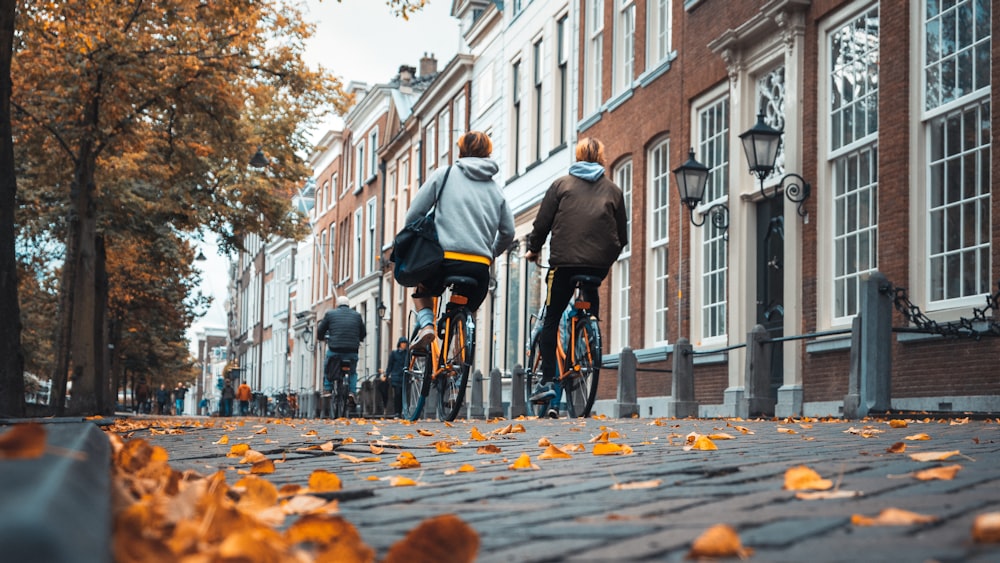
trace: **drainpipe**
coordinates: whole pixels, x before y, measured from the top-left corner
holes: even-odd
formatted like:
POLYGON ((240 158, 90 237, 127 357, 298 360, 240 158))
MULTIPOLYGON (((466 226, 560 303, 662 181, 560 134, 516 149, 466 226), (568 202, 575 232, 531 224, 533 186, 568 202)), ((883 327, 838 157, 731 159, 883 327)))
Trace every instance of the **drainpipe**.
POLYGON ((377 299, 375 313, 376 320, 375 343, 375 373, 377 377, 381 368, 381 363, 382 345, 381 341, 382 331, 382 319, 378 313, 379 307, 383 306, 384 286, 384 275, 383 256, 386 198, 386 162, 382 158, 379 163, 379 172, 381 176, 381 190, 380 200, 381 208, 377 240, 378 256, 377 263, 379 267, 379 271, 377 299))

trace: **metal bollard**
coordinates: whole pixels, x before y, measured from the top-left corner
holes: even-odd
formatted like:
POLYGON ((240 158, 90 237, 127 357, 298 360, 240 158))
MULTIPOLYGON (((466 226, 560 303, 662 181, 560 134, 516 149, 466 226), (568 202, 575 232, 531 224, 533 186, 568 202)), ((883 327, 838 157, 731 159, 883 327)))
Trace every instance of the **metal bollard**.
POLYGON ((511 391, 511 398, 508 418, 512 419, 526 414, 524 389, 525 385, 525 371, 520 364, 516 364, 512 370, 511 391))
POLYGON ((472 375, 471 380, 471 394, 469 418, 476 419, 480 419, 484 418, 485 414, 483 402, 483 377, 482 372, 477 369, 472 375))
POLYGON ((616 418, 630 418, 638 414, 636 372, 637 360, 631 348, 626 347, 621 350, 619 359, 617 400, 614 406, 612 415, 616 418))
POLYGON ((671 392, 667 405, 667 415, 671 417, 684 418, 698 416, 698 404, 695 399, 694 389, 693 358, 693 348, 688 339, 680 338, 674 346, 673 353, 671 392))
POLYGON ((502 377, 500 371, 495 368, 490 371, 489 388, 489 396, 488 417, 493 418, 502 417, 504 413, 502 402, 502 377))

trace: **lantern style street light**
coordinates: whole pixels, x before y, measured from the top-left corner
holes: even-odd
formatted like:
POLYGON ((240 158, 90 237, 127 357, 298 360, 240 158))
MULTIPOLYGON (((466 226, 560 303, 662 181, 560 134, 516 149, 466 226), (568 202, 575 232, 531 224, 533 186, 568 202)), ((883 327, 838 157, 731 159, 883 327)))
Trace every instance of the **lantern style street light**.
MULTIPOLYGON (((756 125, 740 135, 750 172, 759 179, 761 193, 764 198, 769 200, 777 197, 777 188, 770 193, 764 190, 764 181, 774 172, 776 160, 780 150, 783 132, 767 125, 764 120, 764 113, 760 111, 756 125)), ((784 188, 784 193, 789 200, 798 204, 797 210, 798 216, 805 217, 804 202, 811 196, 811 185, 801 176, 794 173, 787 173, 780 180, 778 184, 784 188)))
POLYGON ((703 226, 706 220, 705 215, 711 214, 712 224, 723 231, 728 230, 729 220, 729 209, 724 203, 717 203, 701 214, 701 221, 697 222, 694 218, 694 210, 702 203, 710 168, 696 160, 693 147, 689 151, 689 158, 684 164, 673 170, 680 200, 689 210, 689 217, 692 224, 697 227, 703 226))
POLYGON ((265 168, 269 166, 269 161, 264 154, 261 147, 258 147, 257 151, 254 154, 249 161, 249 165, 254 168, 265 168))

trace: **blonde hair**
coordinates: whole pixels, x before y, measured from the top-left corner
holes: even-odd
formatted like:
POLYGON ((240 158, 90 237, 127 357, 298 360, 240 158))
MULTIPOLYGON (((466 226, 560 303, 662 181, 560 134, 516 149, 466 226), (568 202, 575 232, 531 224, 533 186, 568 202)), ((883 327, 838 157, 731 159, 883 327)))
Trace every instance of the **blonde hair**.
POLYGON ((586 137, 580 139, 577 144, 575 153, 577 161, 590 162, 605 165, 605 158, 604 145, 598 140, 594 138, 586 137))
POLYGON ((459 139, 457 144, 459 148, 459 157, 488 157, 492 152, 492 142, 488 135, 479 131, 471 131, 462 135, 459 139))

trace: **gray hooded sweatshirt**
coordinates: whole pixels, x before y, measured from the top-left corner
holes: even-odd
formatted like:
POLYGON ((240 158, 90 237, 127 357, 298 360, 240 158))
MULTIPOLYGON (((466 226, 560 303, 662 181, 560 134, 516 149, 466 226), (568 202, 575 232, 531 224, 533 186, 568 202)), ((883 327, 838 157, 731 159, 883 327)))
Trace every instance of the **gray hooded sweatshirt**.
MULTIPOLYGON (((452 167, 445 186, 440 193, 435 221, 440 243, 445 252, 455 252, 493 259, 507 250, 514 238, 514 225, 512 213, 500 188, 493 179, 498 170, 498 165, 490 158, 464 157, 458 159, 452 167)), ((405 219, 407 224, 427 213, 434 204, 435 194, 439 191, 447 167, 440 167, 431 173, 426 182, 421 186, 412 200, 405 219)))

